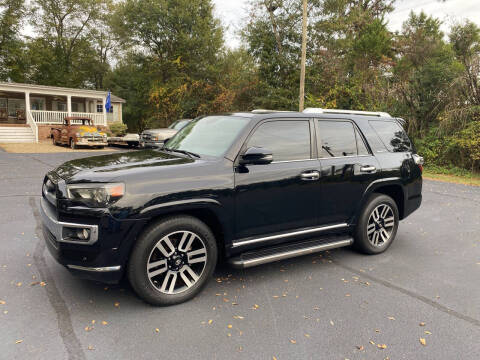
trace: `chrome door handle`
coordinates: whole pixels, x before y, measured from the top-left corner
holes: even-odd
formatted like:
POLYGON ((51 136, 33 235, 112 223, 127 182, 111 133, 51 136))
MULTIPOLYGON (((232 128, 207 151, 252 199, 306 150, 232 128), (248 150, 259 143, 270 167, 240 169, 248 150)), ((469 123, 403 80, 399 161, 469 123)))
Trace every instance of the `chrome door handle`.
POLYGON ((376 167, 374 166, 369 165, 365 166, 361 166, 360 169, 361 172, 374 172, 376 171, 376 167))
POLYGON ((320 174, 319 171, 315 171, 315 170, 313 171, 308 171, 301 173, 300 178, 305 181, 312 181, 317 180, 320 178, 320 174))

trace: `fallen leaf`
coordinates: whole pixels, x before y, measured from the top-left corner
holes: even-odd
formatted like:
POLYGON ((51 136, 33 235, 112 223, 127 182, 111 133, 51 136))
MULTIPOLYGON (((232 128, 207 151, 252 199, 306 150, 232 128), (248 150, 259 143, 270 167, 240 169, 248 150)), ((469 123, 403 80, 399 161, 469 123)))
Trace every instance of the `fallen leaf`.
POLYGON ((278 359, 274 356, 272 356, 272 360, 276 360, 278 359))
POLYGON ((233 327, 231 326, 233 325, 229 324, 226 326, 230 329, 233 327))
POLYGON ((433 334, 429 331, 424 331, 425 334, 429 335, 433 334))
POLYGON ((232 336, 231 333, 228 333, 227 336, 230 337, 232 336))
POLYGON ((213 322, 214 321, 210 319, 209 321, 208 319, 208 324, 212 324, 213 322))
POLYGON ((96 321, 94 319, 93 321, 92 319, 91 324, 94 325, 96 321))
POLYGON ((422 345, 425 346, 426 346, 426 342, 425 338, 420 338, 419 340, 422 345))
POLYGON ((46 283, 43 281, 41 281, 40 284, 40 286, 44 287, 45 285, 46 287, 46 283))
POLYGON ((34 286, 39 284, 41 283, 37 281, 35 282, 31 282, 30 286, 34 286))
POLYGON ((88 332, 92 330, 92 327, 87 326, 83 329, 88 332))
POLYGON ((361 346, 356 346, 356 347, 359 351, 363 351, 364 350, 364 346, 360 345, 361 346))
POLYGON ((348 293, 344 295, 347 297, 349 297, 352 296, 348 293))
POLYGON ((0 305, 4 305, 7 303, 3 300, 0 300, 0 305))
POLYGON ((235 315, 232 317, 235 319, 244 319, 244 317, 243 316, 235 315))
POLYGON ((420 326, 424 326, 427 325, 423 322, 420 322, 419 325, 420 326))
POLYGON ((387 318, 390 320, 397 320, 395 318, 390 316, 390 317, 387 318))
POLYGON ((23 340, 17 340, 16 339, 15 344, 19 344, 23 342, 23 340))
POLYGON ((381 349, 386 349, 387 347, 387 345, 385 344, 377 344, 377 347, 381 349))
POLYGON ((15 285, 18 287, 22 286, 22 282, 19 282, 15 285))
POLYGON ((115 302, 114 305, 115 307, 119 307, 120 305, 120 303, 119 302, 115 302))
POLYGON ((108 323, 109 322, 105 321, 100 322, 103 324, 101 325, 108 325, 108 323))
POLYGON ((95 350, 95 348, 91 345, 89 345, 87 349, 90 350, 95 350))
POLYGON ((381 331, 379 329, 375 329, 375 332, 379 333, 381 331))
POLYGON ((310 335, 306 333, 307 334, 304 334, 305 337, 310 338, 310 335))
POLYGON ((155 332, 158 333, 159 333, 159 328, 155 328, 155 332))
POLYGON ((290 341, 292 344, 296 344, 296 340, 292 339, 290 339, 290 341))
POLYGON ((335 323, 331 320, 330 319, 330 323, 333 327, 334 324, 335 323))
POLYGON ((373 345, 375 345, 375 343, 371 340, 368 342, 373 345))

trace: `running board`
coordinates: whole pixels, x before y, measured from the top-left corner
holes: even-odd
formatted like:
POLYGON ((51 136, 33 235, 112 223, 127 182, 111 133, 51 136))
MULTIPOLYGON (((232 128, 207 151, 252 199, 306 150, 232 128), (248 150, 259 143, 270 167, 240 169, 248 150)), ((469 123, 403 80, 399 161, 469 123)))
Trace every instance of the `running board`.
POLYGON ((319 239, 303 241, 299 242, 286 244, 243 253, 228 260, 230 265, 235 268, 241 269, 290 258, 327 250, 351 245, 353 242, 353 237, 345 235, 343 236, 335 236, 323 237, 319 239))

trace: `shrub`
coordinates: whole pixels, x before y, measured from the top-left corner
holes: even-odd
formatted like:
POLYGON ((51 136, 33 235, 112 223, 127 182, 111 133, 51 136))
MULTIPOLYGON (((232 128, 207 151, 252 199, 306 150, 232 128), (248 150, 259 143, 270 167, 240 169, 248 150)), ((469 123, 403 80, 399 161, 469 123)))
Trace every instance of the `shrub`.
POLYGON ((114 123, 109 126, 110 128, 110 130, 114 136, 122 136, 126 134, 127 130, 127 125, 119 122, 118 123, 114 123))

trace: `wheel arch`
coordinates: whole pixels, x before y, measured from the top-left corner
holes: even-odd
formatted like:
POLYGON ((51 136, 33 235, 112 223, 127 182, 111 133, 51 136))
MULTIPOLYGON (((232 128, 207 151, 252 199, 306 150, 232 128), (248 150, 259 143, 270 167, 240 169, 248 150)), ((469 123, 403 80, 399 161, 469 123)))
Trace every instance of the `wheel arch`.
POLYGON ((138 236, 152 224, 168 217, 186 215, 194 217, 205 223, 210 228, 214 235, 217 242, 220 257, 224 255, 227 242, 231 240, 231 226, 228 225, 228 220, 225 215, 225 209, 218 201, 211 199, 196 199, 198 200, 179 201, 163 204, 157 207, 153 206, 142 211, 142 216, 148 218, 138 235, 138 236))
POLYGON ((406 196, 403 185, 400 178, 390 178, 388 179, 382 179, 372 182, 366 190, 355 213, 355 217, 353 223, 355 224, 358 219, 363 208, 366 204, 370 196, 374 193, 378 193, 386 195, 391 197, 395 202, 397 206, 399 213, 399 218, 401 221, 404 217, 405 211, 405 196, 406 196))

